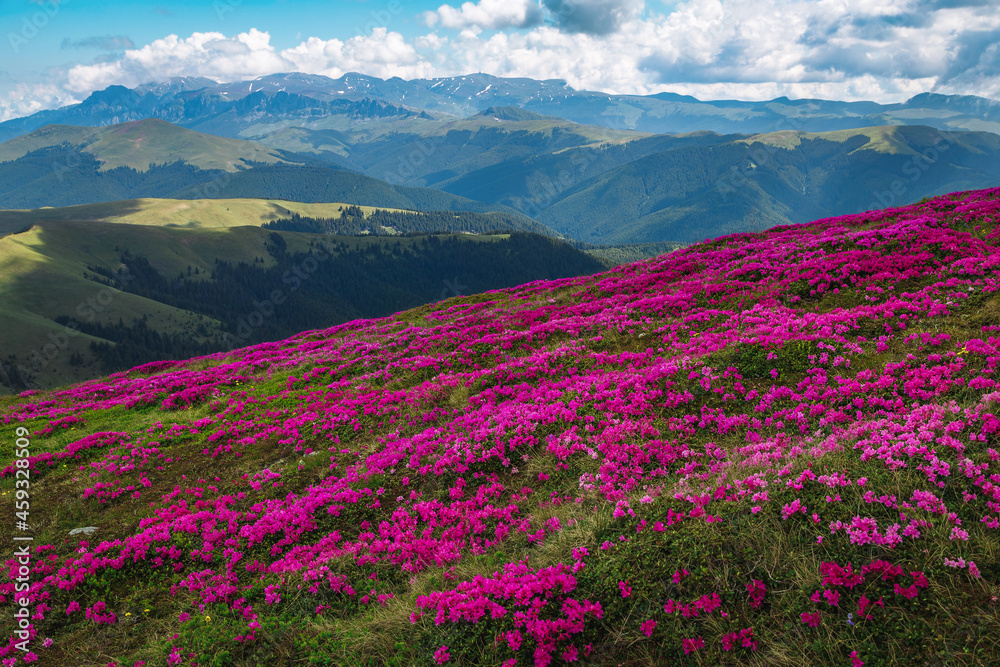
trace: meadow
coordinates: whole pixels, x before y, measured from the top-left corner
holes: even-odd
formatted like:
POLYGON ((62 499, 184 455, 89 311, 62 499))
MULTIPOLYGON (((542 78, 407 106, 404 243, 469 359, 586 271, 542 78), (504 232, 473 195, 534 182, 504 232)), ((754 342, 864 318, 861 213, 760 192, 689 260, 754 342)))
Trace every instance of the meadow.
POLYGON ((531 283, 186 361, 158 362, 67 388, 0 398, 0 503, 16 537, 31 537, 29 563, 8 554, 0 584, 1 665, 504 665, 1000 665, 1000 377, 1000 192, 999 188, 946 195, 918 204, 719 238, 592 276, 531 283), (25 606, 30 616, 21 635, 14 613, 25 606))

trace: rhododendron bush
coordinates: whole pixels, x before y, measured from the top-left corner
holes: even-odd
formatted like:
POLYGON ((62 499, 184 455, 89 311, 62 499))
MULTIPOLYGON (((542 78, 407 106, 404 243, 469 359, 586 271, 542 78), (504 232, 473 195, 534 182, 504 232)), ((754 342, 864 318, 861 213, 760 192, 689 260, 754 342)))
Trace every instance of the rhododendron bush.
MULTIPOLYGON (((32 431, 31 563, 28 590, 15 591, 19 562, 7 555, 0 590, 7 644, 0 648, 0 664, 95 665, 490 664, 494 665, 625 664, 1000 664, 998 589, 1000 542, 1000 189, 945 196, 912 206, 721 238, 591 277, 539 282, 192 360, 151 364, 63 390, 9 397, 0 402, 0 420, 32 431), (13 609, 20 596, 30 601, 30 655, 19 648, 13 609)), ((0 487, 13 513, 15 467, 6 448, 0 487)))

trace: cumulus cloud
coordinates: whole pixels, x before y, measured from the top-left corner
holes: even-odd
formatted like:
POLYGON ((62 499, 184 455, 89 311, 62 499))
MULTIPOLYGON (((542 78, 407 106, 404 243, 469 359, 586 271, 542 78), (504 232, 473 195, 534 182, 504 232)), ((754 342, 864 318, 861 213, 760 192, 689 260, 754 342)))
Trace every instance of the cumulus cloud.
POLYGON ((61 45, 60 49, 94 49, 110 51, 129 49, 135 48, 135 45, 129 37, 121 35, 115 36, 95 36, 77 40, 64 39, 61 45))
MULTIPOLYGON (((337 78, 348 72, 358 72, 382 78, 398 77, 405 78, 417 78, 433 75, 434 69, 432 64, 424 60, 413 45, 405 40, 401 34, 380 27, 374 29, 371 35, 356 36, 345 41, 337 39, 325 40, 312 37, 295 47, 281 51, 281 56, 292 64, 290 69, 311 73, 315 73, 337 78)), ((424 39, 423 43, 429 45, 432 50, 446 42, 424 39)))
POLYGON ((35 85, 18 84, 15 88, 0 99, 0 121, 29 115, 44 110, 77 103, 81 100, 54 85, 44 84, 35 85))
POLYGON ((425 12, 422 17, 428 26, 434 27, 440 24, 443 28, 460 29, 476 28, 481 29, 528 28, 540 25, 545 15, 536 0, 479 0, 478 3, 464 2, 459 9, 446 4, 433 11, 425 12))
POLYGON ((606 35, 618 31, 624 23, 636 17, 643 11, 645 4, 644 0, 542 0, 545 6, 551 14, 551 19, 555 25, 569 32, 599 35, 606 35))
POLYGON ((68 71, 66 89, 78 94, 103 88, 112 84, 133 86, 150 81, 159 81, 182 76, 202 76, 219 81, 238 80, 294 69, 291 62, 281 57, 270 44, 270 37, 268 33, 253 29, 230 38, 218 32, 196 33, 187 38, 170 35, 139 48, 125 51, 121 59, 110 62, 97 62, 73 67, 68 71))

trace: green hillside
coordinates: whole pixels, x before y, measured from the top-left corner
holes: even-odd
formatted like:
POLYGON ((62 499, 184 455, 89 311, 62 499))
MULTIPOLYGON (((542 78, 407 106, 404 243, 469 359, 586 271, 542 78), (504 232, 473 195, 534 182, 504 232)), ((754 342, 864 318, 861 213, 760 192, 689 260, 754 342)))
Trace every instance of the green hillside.
MULTIPOLYGON (((199 228, 254 226, 296 214, 316 218, 339 218, 347 203, 306 203, 283 200, 251 199, 215 199, 187 200, 146 198, 142 199, 54 208, 11 210, 0 210, 0 234, 18 230, 39 222, 68 220, 113 222, 123 224, 199 228)), ((362 210, 367 214, 383 209, 362 205, 362 210)), ((403 209, 386 209, 395 212, 403 209)))
POLYGON ((616 243, 666 241, 693 242, 741 231, 761 231, 769 227, 888 206, 907 204, 922 197, 1000 183, 1000 135, 978 132, 945 134, 931 128, 898 126, 815 134, 783 132, 701 147, 681 147, 643 157, 557 193, 546 201, 547 207, 535 217, 563 234, 591 243, 616 243))
POLYGON ((502 212, 520 219, 520 226, 541 233, 552 232, 521 213, 501 204, 489 204, 433 189, 393 185, 378 179, 323 164, 260 164, 232 173, 219 169, 202 169, 185 161, 154 165, 143 171, 124 166, 105 170, 95 156, 85 151, 50 145, 10 162, 0 163, 0 209, 35 209, 45 207, 60 207, 150 198, 169 199, 242 199, 291 200, 309 203, 340 202, 351 205, 426 211, 502 212))
POLYGON ((207 170, 220 170, 231 172, 246 167, 250 162, 268 164, 289 163, 278 151, 247 141, 220 137, 186 129, 159 119, 147 119, 99 128, 53 125, 45 126, 29 134, 12 139, 0 145, 0 163, 14 161, 32 152, 57 146, 90 154, 101 164, 101 170, 127 167, 144 172, 153 164, 167 164, 179 161, 207 170))
MULTIPOLYGON (((344 236, 268 230, 259 225, 235 227, 233 218, 200 226, 153 220, 157 211, 172 210, 178 202, 131 202, 134 211, 102 219, 38 218, 28 231, 0 238, 0 319, 11 324, 0 331, 0 349, 6 362, 24 368, 28 386, 51 386, 76 381, 154 359, 184 357, 286 336, 306 328, 326 326, 362 317, 375 317, 470 290, 485 291, 538 279, 595 273, 606 264, 563 243, 533 234, 458 234, 401 236, 344 236), (276 291, 281 294, 281 307, 262 307, 276 291), (260 308, 270 311, 262 318, 260 308)), ((376 218, 408 232, 407 223, 418 227, 423 214, 378 211, 376 218)), ((505 219, 465 213, 454 224, 502 230, 505 219)), ((281 205, 262 201, 257 208, 243 205, 243 216, 281 205)), ((288 202, 289 210, 323 211, 288 202)), ((333 221, 341 212, 326 210, 333 221)))
POLYGON ((302 127, 269 124, 249 128, 240 135, 276 149, 300 153, 312 153, 339 166, 356 169, 376 178, 409 185, 443 187, 452 180, 478 170, 514 160, 551 154, 581 146, 612 146, 648 138, 648 133, 577 124, 558 117, 543 115, 513 107, 491 107, 467 118, 393 117, 358 123, 337 116, 307 123, 302 127))

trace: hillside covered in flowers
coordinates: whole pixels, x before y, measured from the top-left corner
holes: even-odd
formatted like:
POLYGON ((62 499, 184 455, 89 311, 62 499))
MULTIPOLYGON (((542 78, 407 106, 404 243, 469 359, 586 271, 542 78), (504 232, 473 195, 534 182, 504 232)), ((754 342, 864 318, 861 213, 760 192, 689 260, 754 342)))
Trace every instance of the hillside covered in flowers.
POLYGON ((155 363, 72 388, 1 399, 0 505, 12 527, 18 495, 14 430, 30 432, 30 530, 30 566, 6 553, 0 587, 1 665, 503 665, 1000 665, 1000 188, 941 197, 915 205, 722 238, 590 277, 533 283, 188 361, 155 363), (13 613, 21 597, 32 612, 25 645, 13 613))

